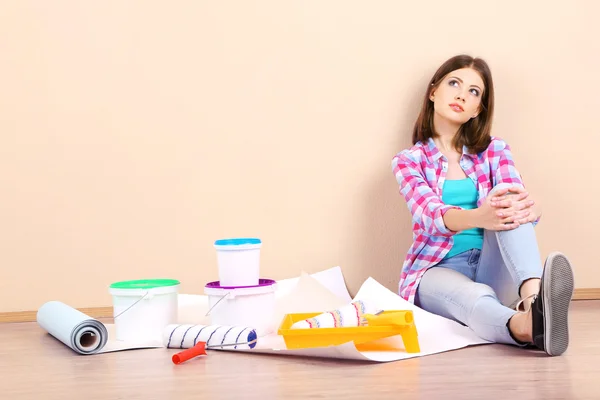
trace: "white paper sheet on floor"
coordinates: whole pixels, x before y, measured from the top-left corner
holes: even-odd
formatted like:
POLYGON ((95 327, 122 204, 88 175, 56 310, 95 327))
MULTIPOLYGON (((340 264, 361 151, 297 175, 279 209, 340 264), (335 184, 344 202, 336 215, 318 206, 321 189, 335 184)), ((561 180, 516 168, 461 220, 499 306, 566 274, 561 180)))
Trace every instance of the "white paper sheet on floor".
POLYGON ((303 273, 298 277, 276 281, 278 286, 275 297, 280 298, 291 293, 295 288, 303 275, 308 275, 339 298, 344 301, 344 305, 349 303, 353 300, 347 289, 341 268, 337 266, 312 274, 307 274, 303 273))
POLYGON ((87 355, 133 349, 161 347, 162 343, 158 341, 148 341, 130 342, 114 340, 114 324, 104 324, 72 307, 58 301, 50 301, 41 306, 37 313, 37 321, 41 328, 78 354, 87 355))
MULTIPOLYGON (((303 273, 300 277, 278 281, 278 286, 275 317, 279 322, 286 313, 311 312, 333 310, 354 300, 367 300, 376 304, 377 308, 386 309, 413 310, 419 337, 421 353, 407 353, 403 350, 390 352, 359 352, 352 342, 326 348, 298 349, 288 350, 281 336, 275 335, 259 338, 256 348, 249 350, 223 349, 229 351, 241 351, 249 353, 272 354, 291 356, 302 356, 382 362, 394 361, 439 353, 458 349, 470 346, 490 343, 475 335, 470 329, 456 322, 425 311, 406 301, 370 277, 364 282, 354 299, 348 293, 340 267, 335 267, 310 275, 303 273)), ((195 303, 198 310, 208 302, 201 295, 186 298, 188 304, 195 303)), ((398 336, 394 341, 402 348, 402 339, 398 336)), ((183 319, 189 320, 195 318, 187 312, 183 319)))

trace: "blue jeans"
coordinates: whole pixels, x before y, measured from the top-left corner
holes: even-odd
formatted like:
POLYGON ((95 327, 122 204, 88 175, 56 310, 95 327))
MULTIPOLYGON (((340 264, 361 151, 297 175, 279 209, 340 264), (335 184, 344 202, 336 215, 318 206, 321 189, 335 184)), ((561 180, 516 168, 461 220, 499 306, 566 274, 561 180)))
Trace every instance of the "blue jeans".
POLYGON ((427 270, 420 281, 415 301, 416 305, 425 310, 459 322, 469 327, 480 337, 491 342, 518 345, 508 331, 508 321, 516 312, 514 307, 520 298, 519 290, 523 282, 532 278, 541 278, 543 269, 533 224, 529 223, 512 230, 506 231, 484 231, 484 242, 482 250, 473 249, 444 260, 427 270))

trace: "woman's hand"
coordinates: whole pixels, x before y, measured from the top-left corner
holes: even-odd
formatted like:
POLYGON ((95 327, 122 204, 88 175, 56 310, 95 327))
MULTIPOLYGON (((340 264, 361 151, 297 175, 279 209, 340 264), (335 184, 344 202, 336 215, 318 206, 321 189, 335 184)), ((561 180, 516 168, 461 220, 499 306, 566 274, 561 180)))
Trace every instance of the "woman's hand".
POLYGON ((491 195, 490 204, 493 207, 497 209, 500 217, 515 216, 515 215, 520 216, 516 220, 520 225, 535 221, 541 214, 541 212, 535 201, 531 198, 526 190, 518 186, 505 189, 496 192, 491 195))
POLYGON ((512 187, 496 190, 493 194, 489 195, 477 210, 477 226, 487 230, 500 231, 511 230, 519 227, 522 221, 527 221, 531 218, 530 203, 527 199, 528 193, 518 187, 512 187))

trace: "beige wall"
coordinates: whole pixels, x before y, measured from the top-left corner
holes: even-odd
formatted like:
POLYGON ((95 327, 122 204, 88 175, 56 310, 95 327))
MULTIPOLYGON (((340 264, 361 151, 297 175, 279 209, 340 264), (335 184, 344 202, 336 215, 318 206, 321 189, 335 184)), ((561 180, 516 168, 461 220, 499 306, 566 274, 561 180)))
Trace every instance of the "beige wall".
POLYGON ((399 194, 389 163, 394 154, 409 144, 410 131, 427 79, 444 59, 462 51, 486 58, 492 66, 497 92, 497 111, 494 133, 509 141, 528 185, 544 203, 545 215, 537 230, 543 255, 553 250, 564 250, 575 262, 577 287, 600 287, 597 257, 598 204, 597 149, 599 145, 598 104, 600 60, 598 6, 594 1, 549 2, 410 1, 148 1, 5 1, 0 2, 0 266, 0 311, 35 310, 46 300, 59 299, 77 307, 111 305, 106 286, 117 280, 161 276, 181 279, 184 293, 201 293, 206 281, 218 279, 213 239, 232 236, 257 236, 263 239, 262 276, 278 279, 341 265, 352 293, 370 275, 395 290, 403 258, 411 239, 408 211, 399 194))

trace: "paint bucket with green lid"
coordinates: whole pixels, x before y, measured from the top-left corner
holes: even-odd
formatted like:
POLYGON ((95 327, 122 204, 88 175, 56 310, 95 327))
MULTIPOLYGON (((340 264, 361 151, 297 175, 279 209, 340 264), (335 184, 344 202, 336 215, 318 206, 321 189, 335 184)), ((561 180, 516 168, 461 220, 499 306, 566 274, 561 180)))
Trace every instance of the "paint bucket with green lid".
POLYGON ((116 282, 110 285, 109 291, 113 299, 113 311, 116 339, 123 341, 158 340, 162 340, 163 329, 168 325, 177 323, 178 313, 178 292, 181 282, 171 279, 145 279, 143 280, 133 280, 116 282))

